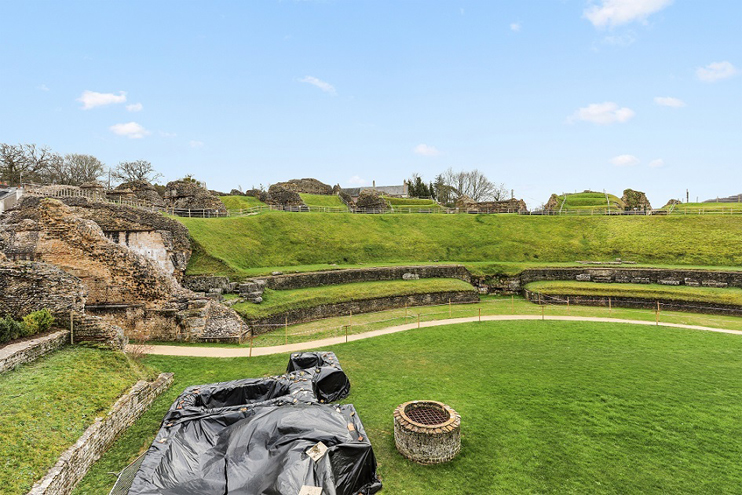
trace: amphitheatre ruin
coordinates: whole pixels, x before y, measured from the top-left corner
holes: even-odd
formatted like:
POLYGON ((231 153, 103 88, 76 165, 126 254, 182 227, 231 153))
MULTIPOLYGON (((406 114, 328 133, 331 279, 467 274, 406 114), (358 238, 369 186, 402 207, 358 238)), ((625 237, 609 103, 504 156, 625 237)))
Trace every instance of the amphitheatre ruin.
MULTIPOLYGON (((622 196, 593 192, 552 195, 540 210, 530 211, 520 199, 480 203, 465 197, 448 204, 409 195, 408 184, 347 190, 312 179, 289 180, 262 190, 218 192, 189 179, 158 186, 141 181, 106 190, 101 184, 8 187, 0 221, 0 286, 3 292, 0 366, 6 423, 6 467, 19 474, 6 493, 220 493, 247 487, 257 493, 274 493, 280 483, 298 493, 396 493, 402 486, 423 491, 430 481, 477 486, 461 476, 483 462, 491 474, 514 468, 529 477, 524 457, 532 451, 564 464, 555 451, 563 434, 576 435, 571 456, 601 457, 606 441, 625 456, 638 455, 624 430, 629 422, 646 432, 636 441, 672 445, 673 456, 691 456, 683 424, 690 420, 709 433, 693 441, 714 443, 718 451, 697 470, 717 473, 716 464, 728 465, 730 478, 716 481, 722 487, 734 477, 734 413, 719 417, 719 411, 738 408, 742 342, 742 217, 732 201, 699 207, 676 201, 654 210, 643 193, 627 189, 622 196), (270 435, 274 442, 290 441, 281 432, 300 412, 303 431, 281 452, 283 469, 263 462, 251 435, 270 435), (197 430, 237 421, 205 444, 197 430), (12 426, 7 422, 15 407, 24 408, 23 419, 12 426), (453 471, 432 471, 424 465, 443 461, 453 471), (719 396, 712 401, 696 400, 711 389, 719 396), (665 401, 680 402, 676 410, 664 410, 665 401), (510 460, 496 457, 506 443, 510 460), (348 395, 353 405, 331 406, 348 395), (235 472, 221 478, 222 462, 235 472), (723 367, 725 376, 701 370, 723 367), (200 452, 187 463, 184 451, 200 452), (280 368, 291 355, 286 375, 280 368)), ((670 470, 671 461, 660 455, 646 458, 657 470, 651 479, 665 486, 694 482, 670 470)), ((619 461, 605 474, 637 488, 648 482, 619 461)))

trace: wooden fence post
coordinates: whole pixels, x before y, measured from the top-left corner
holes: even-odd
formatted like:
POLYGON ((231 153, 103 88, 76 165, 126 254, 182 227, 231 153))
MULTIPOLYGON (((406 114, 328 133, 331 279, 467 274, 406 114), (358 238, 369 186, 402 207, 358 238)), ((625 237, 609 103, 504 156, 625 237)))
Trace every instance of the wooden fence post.
POLYGON ((656 325, 659 325, 659 317, 660 305, 659 301, 657 301, 656 312, 656 325))
POLYGON ((451 304, 451 300, 449 297, 448 301, 449 309, 449 318, 453 317, 452 316, 452 309, 451 304))
POLYGON ((288 319, 286 315, 285 318, 285 344, 288 344, 288 319))
POLYGON ((250 329, 250 342, 249 357, 252 357, 253 344, 253 340, 254 334, 253 329, 250 329))

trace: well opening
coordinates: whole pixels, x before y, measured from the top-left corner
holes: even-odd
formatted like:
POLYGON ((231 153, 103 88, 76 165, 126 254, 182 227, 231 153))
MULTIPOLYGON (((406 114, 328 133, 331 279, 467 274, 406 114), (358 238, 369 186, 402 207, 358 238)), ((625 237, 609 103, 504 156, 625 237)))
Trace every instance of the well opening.
POLYGON ((394 431, 395 441, 398 451, 404 456, 409 459, 422 464, 432 464, 446 462, 454 458, 460 449, 460 416, 450 407, 438 401, 410 401, 398 406, 394 413, 394 431))

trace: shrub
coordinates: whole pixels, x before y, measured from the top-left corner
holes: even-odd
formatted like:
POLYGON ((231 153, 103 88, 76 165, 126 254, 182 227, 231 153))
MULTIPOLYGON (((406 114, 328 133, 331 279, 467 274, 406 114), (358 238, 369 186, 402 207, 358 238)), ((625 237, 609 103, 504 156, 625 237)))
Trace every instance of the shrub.
POLYGON ((14 320, 8 316, 0 320, 0 343, 2 343, 19 338, 20 336, 24 335, 24 329, 22 323, 14 320))
POLYGON ((54 322, 54 317, 48 309, 40 309, 42 310, 35 311, 27 315, 23 318, 24 336, 31 336, 36 334, 45 332, 50 329, 54 322))

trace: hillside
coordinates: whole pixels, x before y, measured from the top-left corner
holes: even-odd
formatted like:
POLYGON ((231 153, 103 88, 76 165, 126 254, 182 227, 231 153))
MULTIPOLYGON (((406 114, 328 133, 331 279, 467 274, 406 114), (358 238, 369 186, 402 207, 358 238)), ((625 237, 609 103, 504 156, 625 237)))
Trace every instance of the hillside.
POLYGON ((210 219, 178 218, 189 228, 194 246, 194 255, 189 265, 189 273, 219 273, 237 275, 249 268, 305 265, 448 261, 531 262, 573 262, 577 260, 610 260, 617 258, 650 264, 742 266, 742 215, 614 217, 548 217, 505 215, 390 215, 310 214, 270 212, 252 217, 210 219))
POLYGON ((226 208, 231 210, 240 209, 246 209, 258 206, 265 206, 265 203, 254 197, 248 196, 220 196, 220 198, 224 204, 226 208))
POLYGON ((610 210, 623 210, 625 206, 624 202, 618 197, 608 193, 608 202, 606 199, 606 194, 601 192, 591 192, 587 191, 580 193, 566 194, 566 200, 564 195, 558 196, 558 204, 557 209, 561 208, 564 210, 587 209, 606 209, 610 201, 610 210))

